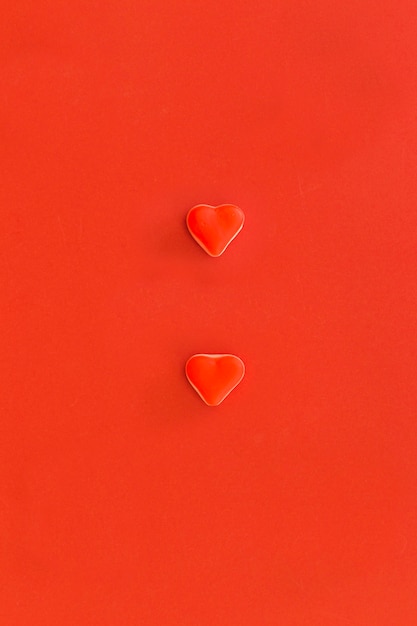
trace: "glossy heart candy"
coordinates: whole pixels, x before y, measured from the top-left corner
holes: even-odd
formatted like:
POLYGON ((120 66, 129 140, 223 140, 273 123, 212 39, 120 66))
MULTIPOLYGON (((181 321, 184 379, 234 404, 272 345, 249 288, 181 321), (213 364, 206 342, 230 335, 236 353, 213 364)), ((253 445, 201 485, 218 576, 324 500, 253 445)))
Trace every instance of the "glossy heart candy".
POLYGON ((216 406, 220 404, 241 381, 244 377, 245 369, 244 363, 239 357, 229 354, 196 354, 187 361, 185 368, 187 379, 206 404, 210 406, 216 406))
POLYGON ((214 207, 213 206, 201 204, 194 207, 188 212, 186 220, 188 228, 192 236, 203 249, 212 257, 218 257, 223 253, 231 242, 238 234, 242 228, 245 220, 244 213, 239 207, 229 204, 225 204, 214 207))

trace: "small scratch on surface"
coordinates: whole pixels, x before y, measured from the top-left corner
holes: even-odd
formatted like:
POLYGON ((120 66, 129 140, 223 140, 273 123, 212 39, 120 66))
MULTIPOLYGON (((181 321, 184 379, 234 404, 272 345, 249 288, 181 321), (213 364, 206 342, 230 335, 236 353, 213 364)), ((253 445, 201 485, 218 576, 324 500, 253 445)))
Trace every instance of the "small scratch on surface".
POLYGON ((327 611, 320 611, 321 615, 328 616, 344 622, 345 623, 349 624, 353 624, 353 621, 345 616, 340 614, 327 611))
POLYGON ((304 284, 302 280, 301 276, 299 272, 297 272, 296 277, 296 282, 300 285, 302 301, 303 310, 305 311, 307 310, 306 303, 306 299, 305 295, 304 284))
POLYGON ((323 182, 319 181, 315 184, 308 185, 306 189, 304 182, 300 174, 297 171, 297 175, 298 191, 296 195, 296 196, 301 198, 304 199, 306 195, 306 194, 311 193, 323 187, 323 182))
POLYGON ((8 257, 6 253, 6 250, 4 250, 3 253, 4 262, 6 269, 7 275, 9 278, 11 273, 10 269, 10 265, 8 257))
POLYGON ((404 536, 402 539, 403 539, 403 543, 400 550, 398 554, 398 556, 403 556, 408 546, 408 538, 404 536))
POLYGON ((79 218, 79 222, 78 237, 79 243, 81 243, 81 241, 83 233, 83 218, 81 214, 79 218))
POLYGON ((67 240, 60 215, 58 213, 57 218, 61 234, 63 244, 64 244, 65 247, 67 244, 67 240))
POLYGON ((303 189, 302 180, 300 175, 297 171, 297 176, 299 195, 300 197, 304 197, 305 194, 303 189))

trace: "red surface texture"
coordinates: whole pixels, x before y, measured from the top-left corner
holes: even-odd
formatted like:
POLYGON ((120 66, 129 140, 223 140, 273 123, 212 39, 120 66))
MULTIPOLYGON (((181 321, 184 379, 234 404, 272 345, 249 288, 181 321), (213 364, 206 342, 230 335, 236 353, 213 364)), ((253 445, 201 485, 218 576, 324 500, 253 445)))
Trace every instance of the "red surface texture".
POLYGON ((0 300, 0 622, 1 626, 413 626, 417 623, 417 417, 416 346, 417 182, 417 3, 413 0, 337 0, 159 1, 8 0, 1 2, 0 47, 0 300), (245 380, 219 408, 206 407, 183 375, 187 357, 199 353, 237 353, 246 364, 245 380), (212 259, 197 246, 185 228, 186 211, 196 204, 238 204, 246 214, 245 227, 221 258, 212 259))

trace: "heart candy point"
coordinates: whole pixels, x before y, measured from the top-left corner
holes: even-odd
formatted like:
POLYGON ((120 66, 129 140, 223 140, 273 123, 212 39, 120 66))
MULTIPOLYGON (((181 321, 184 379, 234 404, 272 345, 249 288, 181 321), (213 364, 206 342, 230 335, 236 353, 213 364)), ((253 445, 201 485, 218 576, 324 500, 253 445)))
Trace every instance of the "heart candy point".
POLYGON ((191 208, 187 215, 186 221, 189 232, 196 241, 211 257, 220 257, 226 249, 243 227, 245 219, 244 213, 239 207, 229 204, 224 204, 216 206, 201 204, 191 208))
POLYGON ((196 354, 188 359, 185 368, 187 378, 191 385, 207 405, 212 406, 216 406, 220 404, 243 379, 245 372, 245 366, 242 360, 237 356, 230 354, 196 354))

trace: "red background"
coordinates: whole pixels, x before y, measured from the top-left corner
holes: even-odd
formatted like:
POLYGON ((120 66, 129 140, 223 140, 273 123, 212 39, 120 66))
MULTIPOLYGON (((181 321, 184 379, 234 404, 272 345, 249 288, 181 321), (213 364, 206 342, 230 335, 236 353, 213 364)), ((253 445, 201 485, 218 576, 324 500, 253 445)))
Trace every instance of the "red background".
POLYGON ((2 5, 1 43, 0 254, 2 312, 0 358, 1 367, 0 620, 2 626, 98 625, 103 626, 414 626, 417 622, 417 517, 416 330, 417 6, 414 0, 294 0, 204 1, 121 0, 109 2, 9 0, 2 5), (184 379, 184 361, 195 352, 232 352, 244 358, 248 372, 243 382, 218 409, 206 407, 184 379), (187 234, 184 218, 194 203, 238 203, 247 215, 244 229, 220 260, 208 257, 187 234))

